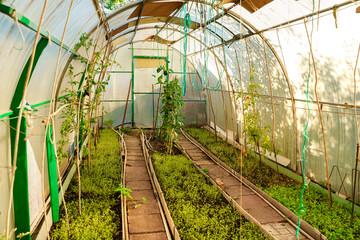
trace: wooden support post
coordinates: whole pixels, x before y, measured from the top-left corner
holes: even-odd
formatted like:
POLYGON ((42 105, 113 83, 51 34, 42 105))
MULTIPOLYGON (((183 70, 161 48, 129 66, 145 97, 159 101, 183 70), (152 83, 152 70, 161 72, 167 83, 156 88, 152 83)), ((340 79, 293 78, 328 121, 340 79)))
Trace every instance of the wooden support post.
MULTIPOLYGON (((229 74, 227 70, 227 64, 225 60, 224 65, 224 69, 226 74, 226 78, 228 90, 230 106, 230 110, 232 122, 233 130, 233 141, 235 141, 235 121, 234 117, 233 108, 232 100, 234 97, 234 106, 236 110, 237 103, 236 105, 236 100, 233 95, 232 97, 231 94, 231 88, 234 92, 234 89, 229 87, 232 86, 231 79, 229 74)), ((225 55, 225 46, 224 45, 222 46, 224 57, 225 55)), ((232 144, 233 148, 233 152, 235 152, 234 144, 232 144)), ((237 125, 236 128, 237 130, 237 125)))
MULTIPOLYGON (((245 118, 244 107, 243 95, 242 76, 240 66, 239 59, 236 48, 235 51, 237 62, 239 74, 239 78, 241 91, 240 90, 241 96, 240 94, 242 108, 243 120, 244 121, 243 125, 244 127, 246 122, 245 118)), ((244 144, 245 152, 247 152, 247 140, 246 131, 244 131, 244 144)), ((243 133, 241 130, 241 134, 243 133)), ((241 139, 240 137, 239 139, 241 139)), ((240 143, 240 140, 239 141, 240 143)))
MULTIPOLYGON (((215 137, 215 141, 217 141, 217 130, 216 119, 214 111, 212 102, 211 97, 211 89, 210 91, 207 87, 208 93, 209 105, 209 109, 210 107, 213 114, 214 122, 215 137)), ((209 111, 209 115, 210 117, 210 113, 209 111)))
POLYGON ((279 170, 278 166, 277 155, 275 147, 275 140, 274 142, 275 134, 275 118, 274 103, 273 94, 271 77, 270 76, 270 72, 268 64, 265 41, 263 40, 264 55, 266 64, 267 71, 269 83, 270 94, 271 98, 272 116, 272 136, 271 141, 273 149, 273 151, 275 155, 276 164, 277 168, 277 172, 279 175, 279 170))
POLYGON ((360 51, 360 44, 359 44, 357 56, 354 71, 354 114, 356 130, 357 146, 355 164, 355 177, 353 185, 353 194, 352 213, 351 222, 353 222, 354 209, 355 201, 355 197, 356 195, 355 190, 356 192, 357 175, 359 160, 359 147, 360 141, 358 125, 357 114, 356 98, 357 96, 356 88, 357 88, 356 78, 356 74, 358 62, 360 51))
POLYGON ((314 89, 317 103, 320 120, 323 138, 323 142, 325 159, 326 168, 327 182, 328 193, 329 201, 329 207, 330 209, 332 204, 331 193, 331 189, 329 177, 329 171, 327 155, 327 151, 325 134, 323 122, 322 113, 318 98, 317 90, 317 86, 318 80, 317 75, 316 66, 312 50, 312 45, 307 28, 305 19, 304 21, 304 24, 310 47, 310 51, 313 63, 315 76, 315 84, 314 89))
POLYGON ((220 81, 221 94, 222 96, 223 106, 225 121, 225 127, 226 141, 228 144, 228 128, 227 117, 227 113, 226 109, 224 96, 221 80, 221 76, 217 62, 217 61, 215 58, 215 63, 217 70, 219 78, 218 80, 220 81))
MULTIPOLYGON (((197 115, 198 115, 197 109, 197 105, 195 101, 194 101, 195 111, 196 114, 195 115, 196 124, 198 124, 198 119, 197 115)), ((191 88, 192 96, 193 96, 193 100, 196 100, 195 99, 194 90, 192 86, 191 88)), ((191 76, 192 75, 188 74, 189 76, 189 80, 192 81, 191 76)))
POLYGON ((126 115, 128 103, 130 95, 130 94, 132 87, 132 81, 133 83, 132 79, 130 79, 129 88, 127 96, 126 103, 124 111, 124 113, 122 121, 121 128, 125 127, 124 126, 126 115))

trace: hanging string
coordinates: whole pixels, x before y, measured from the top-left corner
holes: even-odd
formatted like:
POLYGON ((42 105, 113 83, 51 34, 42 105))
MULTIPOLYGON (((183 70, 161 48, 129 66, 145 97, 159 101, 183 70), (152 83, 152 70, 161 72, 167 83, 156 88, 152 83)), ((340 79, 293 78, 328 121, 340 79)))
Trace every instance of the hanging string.
MULTIPOLYGON (((174 63, 173 59, 174 61, 174 50, 172 50, 171 59, 171 65, 173 70, 174 64, 172 63, 174 63)), ((175 36, 174 37, 175 33, 175 29, 173 27, 172 38, 172 42, 174 42, 175 36)), ((173 20, 172 19, 173 25, 175 20, 174 19, 173 20)))
MULTIPOLYGON (((225 71, 225 67, 227 66, 226 61, 225 43, 224 38, 224 27, 223 23, 225 15, 224 14, 221 18, 221 39, 223 46, 223 57, 224 57, 223 61, 224 65, 223 66, 223 70, 221 74, 221 77, 219 78, 222 78, 222 74, 223 75, 225 71)), ((222 15, 224 12, 224 1, 222 0, 222 15)))
MULTIPOLYGON (((204 39, 206 49, 205 48, 204 55, 204 67, 202 71, 202 75, 204 80, 204 82, 209 89, 214 91, 218 91, 220 89, 221 85, 221 79, 222 77, 219 78, 217 83, 215 87, 210 86, 209 78, 209 74, 208 70, 207 63, 209 59, 210 53, 211 48, 212 48, 213 53, 214 57, 214 61, 218 61, 216 59, 215 51, 213 46, 215 45, 215 36, 213 36, 210 32, 208 28, 205 24, 206 24, 206 17, 205 15, 204 22, 204 39), (213 44, 211 40, 211 39, 211 35, 213 38, 213 44), (206 47, 210 45, 211 47, 206 47)), ((212 3, 207 13, 207 16, 211 17, 213 14, 214 16, 213 11, 217 12, 215 8, 214 7, 215 0, 212 0, 212 3)), ((214 17, 215 27, 216 25, 216 21, 214 17)))
MULTIPOLYGON (((203 87, 201 79, 203 78, 200 78, 201 87, 197 87, 194 82, 196 80, 195 78, 191 78, 190 80, 193 88, 198 92, 203 91, 204 88, 203 87)), ((195 20, 194 20, 196 25, 195 26, 197 27, 199 21, 199 26, 200 24, 200 18, 198 22, 198 12, 200 11, 196 10, 195 11, 195 20)), ((193 44, 194 50, 193 50, 195 53, 196 49, 196 41, 197 40, 193 39, 193 44)), ((196 53, 194 56, 195 61, 193 61, 194 65, 196 62, 196 53)), ((194 74, 196 74, 196 70, 194 68, 194 74)), ((198 9, 198 4, 197 7, 198 9)))
POLYGON ((21 36, 22 40, 22 44, 20 48, 15 47, 15 49, 20 50, 22 50, 24 45, 25 45, 25 39, 22 31, 19 24, 18 18, 18 14, 16 9, 13 9, 13 11, 11 13, 12 18, 15 20, 17 26, 21 36))
POLYGON ((310 54, 312 47, 312 40, 314 25, 314 17, 315 5, 314 0, 312 0, 313 6, 311 19, 312 23, 310 37, 310 47, 308 64, 309 68, 307 79, 306 100, 306 105, 307 113, 306 120, 305 129, 303 133, 304 139, 302 149, 302 159, 298 160, 303 163, 302 164, 302 171, 303 185, 300 198, 300 204, 298 214, 298 224, 296 230, 296 236, 298 240, 299 240, 300 224, 300 214, 305 211, 303 201, 304 193, 307 186, 305 172, 305 160, 306 142, 309 141, 308 133, 308 129, 310 118, 310 108, 309 104, 311 101, 309 94, 309 86, 311 70, 311 61, 310 54))
POLYGON ((190 15, 187 11, 185 5, 187 4, 185 3, 184 2, 183 8, 184 14, 185 12, 184 19, 184 24, 183 28, 184 34, 183 53, 183 79, 182 77, 183 85, 183 96, 185 96, 186 92, 186 66, 187 60, 186 62, 187 44, 187 32, 188 28, 191 28, 191 19, 190 15))
MULTIPOLYGON (((159 65, 160 65, 159 58, 159 43, 158 38, 159 40, 158 31, 158 25, 155 25, 154 27, 156 30, 156 38, 155 36, 156 46, 157 52, 156 61, 158 64, 159 65)), ((155 74, 151 75, 156 78, 156 75, 155 74)))

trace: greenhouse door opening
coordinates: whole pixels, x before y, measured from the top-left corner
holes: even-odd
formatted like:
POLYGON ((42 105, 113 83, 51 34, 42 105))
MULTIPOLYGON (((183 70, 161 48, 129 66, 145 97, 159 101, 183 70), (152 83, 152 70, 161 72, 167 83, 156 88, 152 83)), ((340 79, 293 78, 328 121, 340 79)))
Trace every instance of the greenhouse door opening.
POLYGON ((166 66, 167 64, 166 57, 144 56, 134 56, 132 64, 133 70, 132 98, 133 102, 132 109, 132 121, 135 127, 141 127, 150 128, 154 127, 156 120, 157 122, 156 126, 159 126, 160 122, 160 118, 155 116, 159 113, 161 107, 161 103, 159 100, 160 86, 157 82, 157 77, 156 71, 159 66, 166 66), (159 102, 159 108, 157 107, 159 102))

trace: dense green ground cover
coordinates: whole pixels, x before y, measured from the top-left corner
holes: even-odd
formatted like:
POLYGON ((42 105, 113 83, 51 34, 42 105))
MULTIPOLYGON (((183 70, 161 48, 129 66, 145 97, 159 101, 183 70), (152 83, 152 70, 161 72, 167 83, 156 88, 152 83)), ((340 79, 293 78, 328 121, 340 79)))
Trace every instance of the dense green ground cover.
POLYGON ((196 170, 191 161, 181 155, 176 155, 154 154, 152 156, 154 167, 172 216, 176 226, 182 239, 204 239, 208 240, 213 239, 219 240, 226 239, 239 239, 240 233, 241 232, 242 239, 266 239, 265 237, 256 226, 248 222, 243 218, 231 207, 221 194, 219 190, 214 186, 200 173, 196 170), (240 220, 241 221, 241 231, 240 229, 240 220))
MULTIPOLYGON (((307 186, 304 197, 305 212, 300 216, 305 220, 324 234, 330 239, 360 239, 360 220, 359 216, 355 216, 353 225, 351 225, 351 215, 350 211, 339 204, 334 203, 330 210, 328 206, 328 199, 315 189, 307 186)), ((277 172, 267 166, 259 167, 259 162, 256 158, 244 157, 242 168, 243 176, 262 189, 272 197, 277 200, 296 214, 298 213, 302 185, 284 175, 276 173, 277 172)), ((195 128, 187 128, 186 131, 193 137, 232 168, 239 172, 241 169, 241 161, 239 161, 242 152, 236 148, 234 152, 232 147, 220 138, 215 142, 215 135, 206 130, 195 128)))
MULTIPOLYGON (((117 134, 110 129, 105 129, 100 132, 100 139, 96 151, 92 148, 91 165, 90 171, 87 170, 85 160, 81 166, 82 205, 82 213, 79 217, 78 208, 78 181, 76 176, 74 176, 65 195, 70 221, 70 239, 121 239, 121 209, 120 200, 115 190, 119 185, 121 177, 121 165, 120 144, 117 138, 117 134)), ((57 224, 55 224, 51 233, 51 239, 67 239, 67 226, 64 208, 62 204, 60 220, 57 224)))

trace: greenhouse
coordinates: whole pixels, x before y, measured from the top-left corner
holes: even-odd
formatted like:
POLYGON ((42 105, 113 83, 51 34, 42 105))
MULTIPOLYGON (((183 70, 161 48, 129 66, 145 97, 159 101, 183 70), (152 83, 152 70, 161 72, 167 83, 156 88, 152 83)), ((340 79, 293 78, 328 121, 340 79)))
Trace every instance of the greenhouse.
POLYGON ((358 117, 360 113, 360 30, 360 2, 355 0, 109 0, 0 0, 0 118, 0 240, 24 239, 121 239, 125 240, 200 239, 208 240, 243 239, 360 239, 360 139, 358 117))

